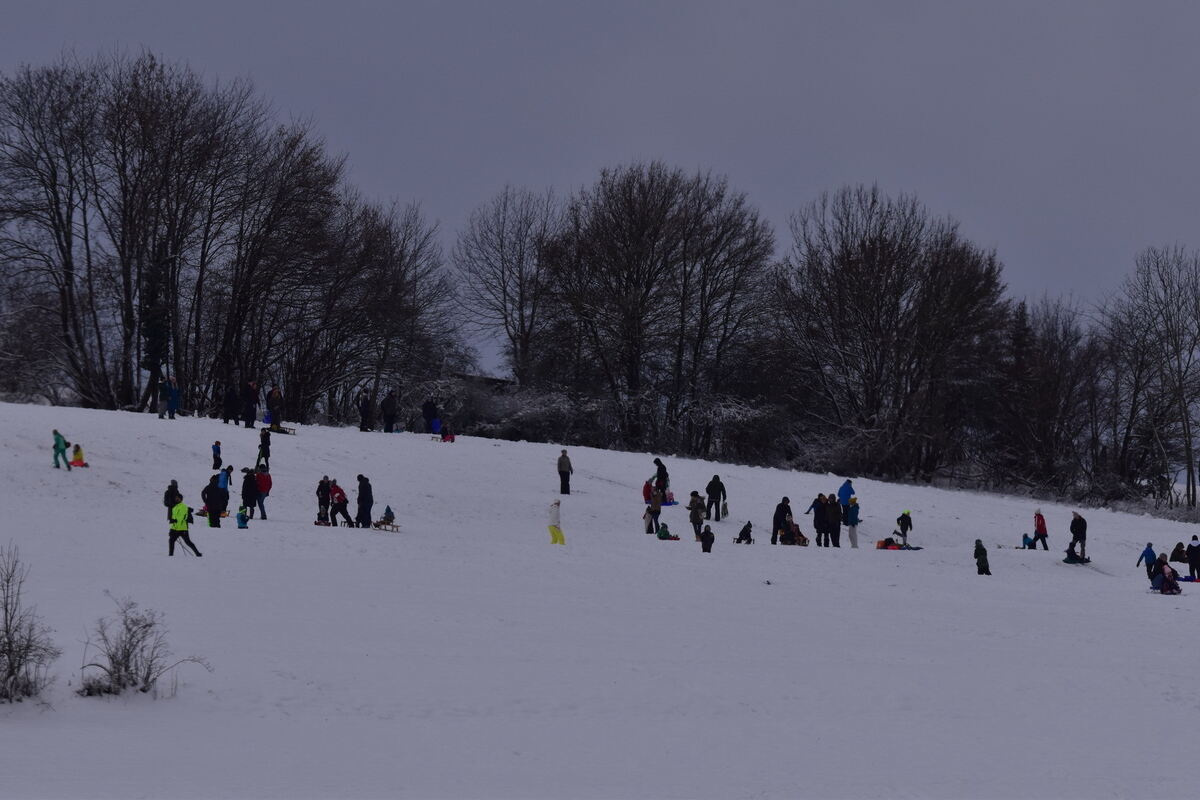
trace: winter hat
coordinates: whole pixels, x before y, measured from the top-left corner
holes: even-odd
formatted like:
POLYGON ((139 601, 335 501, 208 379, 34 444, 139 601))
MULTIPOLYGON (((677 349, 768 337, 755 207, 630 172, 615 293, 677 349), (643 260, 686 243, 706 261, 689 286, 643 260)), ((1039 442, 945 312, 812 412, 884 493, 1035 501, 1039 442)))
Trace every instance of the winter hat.
POLYGON ((903 513, 906 515, 912 514, 910 510, 905 510, 903 513))
POLYGON ((785 497, 782 498, 782 502, 784 503, 788 503, 790 502, 789 498, 785 496, 785 497))
POLYGON ((851 497, 849 501, 850 506, 851 505, 857 505, 858 501, 857 502, 857 497, 851 497))

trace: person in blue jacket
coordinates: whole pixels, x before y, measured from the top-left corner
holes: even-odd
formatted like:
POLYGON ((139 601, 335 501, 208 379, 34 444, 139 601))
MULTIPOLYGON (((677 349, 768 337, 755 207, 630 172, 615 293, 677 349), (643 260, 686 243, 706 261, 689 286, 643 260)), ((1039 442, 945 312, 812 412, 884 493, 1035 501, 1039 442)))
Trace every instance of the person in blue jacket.
POLYGON ((1148 580, 1153 580, 1154 574, 1154 567, 1157 557, 1152 545, 1153 544, 1148 542, 1145 549, 1142 552, 1135 566, 1141 566, 1144 562, 1147 573, 1148 580))
POLYGON ((855 492, 850 479, 847 479, 840 488, 837 493, 838 500, 843 509, 843 517, 846 509, 849 505, 851 498, 855 496, 855 492))

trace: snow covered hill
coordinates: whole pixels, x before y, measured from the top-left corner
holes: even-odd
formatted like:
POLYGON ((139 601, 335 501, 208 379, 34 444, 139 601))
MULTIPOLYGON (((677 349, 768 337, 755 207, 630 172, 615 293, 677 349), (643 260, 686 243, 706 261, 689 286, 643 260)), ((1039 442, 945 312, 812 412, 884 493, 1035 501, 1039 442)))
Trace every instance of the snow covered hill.
POLYGON ((1061 564, 1070 508, 1046 505, 1051 552, 990 549, 992 578, 975 575, 973 540, 1011 547, 1031 525, 1033 505, 1014 498, 858 481, 864 550, 768 545, 771 510, 784 494, 800 513, 816 493, 836 490, 843 479, 664 457, 681 498, 719 473, 728 487, 733 520, 720 523, 713 554, 692 541, 682 506, 663 511, 682 541, 662 542, 641 532, 640 486, 653 471, 650 455, 571 448, 575 493, 563 499, 564 548, 550 545, 545 509, 557 496, 556 446, 461 438, 446 446, 425 436, 312 427, 274 439, 269 521, 192 530, 204 557, 168 556, 162 492, 172 477, 197 509, 215 438, 235 470, 254 461, 258 433, 208 420, 1 404, 3 532, 33 569, 26 590, 64 649, 48 704, 0 707, 0 797, 410 797, 425 798, 1178 797, 1194 793, 1187 728, 1200 706, 1193 639, 1200 590, 1169 598, 1151 593, 1136 558, 1147 540, 1162 548, 1190 539, 1194 526, 1089 510, 1089 568, 1061 564), (105 589, 166 613, 175 653, 204 655, 216 671, 183 666, 176 697, 76 697, 85 633, 112 608, 105 589), (325 473, 352 490, 359 472, 372 478, 378 511, 388 502, 404 527, 400 534, 314 526, 316 482, 325 473), (903 509, 912 509, 919 553, 869 550, 903 509), (90 470, 51 469, 50 431, 85 445, 90 470), (757 545, 730 543, 747 518, 755 522, 757 545))

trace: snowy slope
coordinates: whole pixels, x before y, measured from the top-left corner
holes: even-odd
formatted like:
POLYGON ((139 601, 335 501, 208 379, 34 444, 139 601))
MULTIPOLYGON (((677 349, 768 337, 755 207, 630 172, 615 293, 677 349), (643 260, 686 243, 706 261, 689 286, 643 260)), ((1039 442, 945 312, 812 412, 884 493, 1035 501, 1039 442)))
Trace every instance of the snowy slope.
POLYGON ((1161 548, 1191 538, 1194 527, 1142 517, 1087 511, 1093 569, 1060 564, 1070 509, 1046 505, 1052 552, 991 549, 992 578, 975 576, 972 544, 1018 544, 1034 510, 1027 500, 858 481, 864 543, 888 534, 899 511, 912 509, 920 552, 770 547, 767 532, 774 504, 786 493, 799 513, 818 491, 836 490, 842 478, 665 458, 680 497, 719 472, 728 487, 734 520, 720 524, 713 554, 701 554, 680 506, 663 512, 683 542, 662 542, 641 533, 640 485, 652 472, 651 456, 571 448, 577 491, 562 503, 566 548, 549 545, 545 507, 557 497, 556 446, 462 438, 446 446, 422 436, 309 427, 274 439, 269 521, 193 531, 205 558, 168 557, 162 490, 172 477, 197 509, 215 438, 236 470, 253 460, 258 433, 204 420, 1 404, 4 539, 14 540, 32 569, 27 591, 65 650, 47 706, 0 707, 0 797, 588 797, 1056 797, 1178 797, 1195 791, 1188 768, 1155 768, 1188 757, 1188 722, 1200 708, 1191 640, 1200 590, 1169 598, 1150 593, 1135 560, 1147 540, 1161 548), (75 697, 84 633, 111 608, 105 589, 166 613, 176 654, 203 654, 216 672, 184 666, 174 699, 75 697), (371 477, 379 511, 390 502, 404 527, 401 534, 314 527, 316 481, 327 473, 352 491, 359 471, 371 477), (85 446, 91 470, 51 470, 49 443, 53 426, 85 446), (743 521, 753 519, 760 542, 749 547, 730 544, 743 521))

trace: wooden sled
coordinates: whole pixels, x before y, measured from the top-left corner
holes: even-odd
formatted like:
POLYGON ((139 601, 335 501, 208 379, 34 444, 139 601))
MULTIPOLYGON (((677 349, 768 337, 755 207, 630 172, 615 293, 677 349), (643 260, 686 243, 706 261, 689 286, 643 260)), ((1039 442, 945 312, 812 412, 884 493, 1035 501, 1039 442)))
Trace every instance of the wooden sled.
POLYGON ((383 519, 372 523, 373 528, 386 531, 399 532, 400 528, 399 524, 384 522, 383 519))

